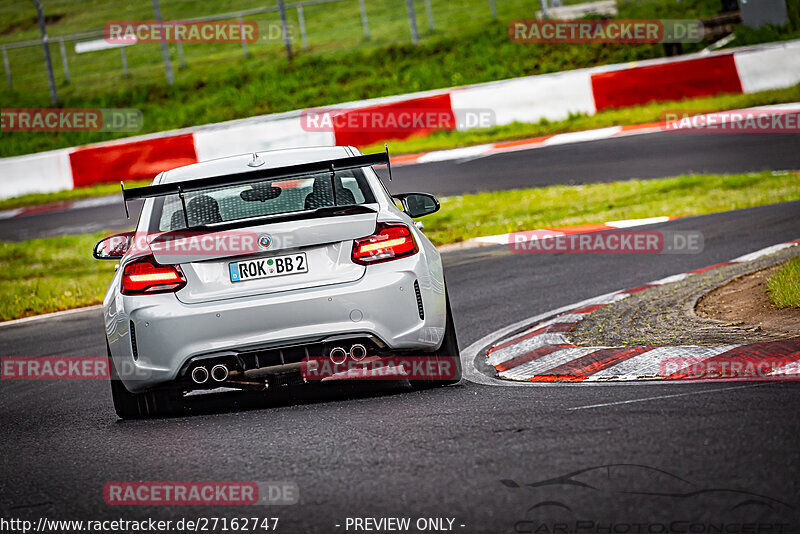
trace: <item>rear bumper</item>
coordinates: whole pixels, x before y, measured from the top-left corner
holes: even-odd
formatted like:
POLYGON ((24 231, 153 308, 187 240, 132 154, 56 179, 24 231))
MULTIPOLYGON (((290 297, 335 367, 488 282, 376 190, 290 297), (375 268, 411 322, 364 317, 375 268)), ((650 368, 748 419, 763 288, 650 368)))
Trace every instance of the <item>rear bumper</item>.
POLYGON ((366 332, 379 338, 392 350, 434 350, 440 345, 445 326, 444 286, 441 281, 432 280, 420 255, 402 260, 370 266, 363 277, 356 281, 319 288, 232 299, 200 304, 183 304, 172 294, 140 296, 117 296, 114 306, 106 306, 106 328, 112 355, 121 379, 130 391, 139 391, 176 379, 179 371, 189 359, 206 354, 276 343, 287 343, 311 337, 366 332), (414 285, 415 280, 419 282, 425 313, 424 319, 420 319, 414 285), (137 354, 134 358, 131 324, 137 354))

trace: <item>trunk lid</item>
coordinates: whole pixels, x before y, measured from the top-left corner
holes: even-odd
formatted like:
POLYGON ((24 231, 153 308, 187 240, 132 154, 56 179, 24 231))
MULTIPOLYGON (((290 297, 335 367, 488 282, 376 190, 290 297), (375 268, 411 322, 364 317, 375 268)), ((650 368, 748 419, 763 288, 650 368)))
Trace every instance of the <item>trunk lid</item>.
POLYGON ((339 209, 336 215, 305 214, 288 220, 244 226, 240 225, 222 230, 178 234, 172 239, 165 235, 149 244, 157 262, 163 264, 180 264, 188 284, 175 295, 182 302, 191 304, 324 286, 355 281, 363 276, 366 268, 351 261, 352 240, 372 234, 376 228, 377 213, 365 205, 339 209), (267 262, 274 267, 279 263, 276 259, 289 257, 295 270, 288 274, 269 275, 261 278, 238 278, 239 263, 253 261, 261 267, 255 276, 266 275, 267 262), (296 269, 303 261, 306 267, 305 271, 296 269))

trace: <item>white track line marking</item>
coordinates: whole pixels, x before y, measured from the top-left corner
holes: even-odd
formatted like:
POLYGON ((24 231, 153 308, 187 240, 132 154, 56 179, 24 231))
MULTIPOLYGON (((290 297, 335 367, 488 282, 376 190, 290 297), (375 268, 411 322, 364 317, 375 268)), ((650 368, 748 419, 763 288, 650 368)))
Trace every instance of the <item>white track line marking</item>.
POLYGON ((627 228, 646 225, 663 223, 671 220, 671 218, 667 216, 658 216, 656 217, 652 217, 646 218, 615 221, 606 222, 605 225, 615 228, 627 228))
POLYGON ((791 243, 782 243, 765 248, 755 252, 750 253, 732 260, 730 261, 733 263, 739 263, 754 260, 766 255, 780 251, 794 245, 791 243))
POLYGON ((427 153, 419 158, 415 163, 429 163, 474 157, 485 154, 489 150, 491 149, 492 145, 487 144, 468 147, 464 147, 427 153))
POLYGON ((23 208, 14 208, 16 209, 11 209, 0 211, 0 220, 5 219, 16 217, 19 213, 23 212, 23 208))
POLYGON ((682 280, 689 276, 688 273, 680 273, 680 274, 669 276, 659 280, 650 283, 656 285, 665 285, 665 284, 682 280))
POLYGON ((757 384, 754 384, 742 386, 737 386, 713 389, 691 392, 687 392, 636 399, 597 404, 568 408, 568 411, 587 409, 620 405, 657 400, 710 393, 758 387, 773 384, 771 383, 761 383, 757 384))
POLYGON ((609 138, 622 131, 621 126, 614 126, 610 127, 602 128, 597 129, 559 134, 554 135, 543 142, 544 146, 551 146, 584 142, 589 141, 605 139, 609 138))

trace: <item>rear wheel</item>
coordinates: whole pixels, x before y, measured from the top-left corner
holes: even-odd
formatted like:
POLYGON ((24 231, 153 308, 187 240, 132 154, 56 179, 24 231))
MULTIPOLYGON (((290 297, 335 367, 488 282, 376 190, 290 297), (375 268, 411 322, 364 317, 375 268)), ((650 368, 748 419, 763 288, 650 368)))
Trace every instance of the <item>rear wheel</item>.
POLYGON ((444 337, 441 345, 439 349, 431 355, 439 364, 439 368, 443 374, 451 378, 441 380, 431 379, 419 379, 411 381, 413 387, 420 389, 450 385, 460 382, 462 375, 462 369, 458 341, 449 299, 449 296, 445 292, 446 306, 446 324, 444 337))
POLYGON ((175 414, 180 413, 183 406, 181 392, 174 390, 153 390, 140 393, 130 393, 120 379, 117 371, 107 342, 112 397, 116 413, 121 419, 137 419, 175 414))

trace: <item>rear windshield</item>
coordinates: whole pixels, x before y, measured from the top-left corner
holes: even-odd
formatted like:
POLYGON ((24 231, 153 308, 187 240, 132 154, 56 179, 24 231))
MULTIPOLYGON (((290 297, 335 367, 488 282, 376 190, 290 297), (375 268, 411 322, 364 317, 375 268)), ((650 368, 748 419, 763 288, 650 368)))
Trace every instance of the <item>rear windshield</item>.
POLYGON ((188 216, 189 227, 193 227, 265 216, 285 214, 324 207, 374 203, 375 199, 361 168, 336 172, 333 181, 336 185, 334 194, 330 173, 322 173, 288 179, 270 180, 184 193, 185 211, 179 195, 175 194, 157 198, 154 205, 151 228, 158 231, 184 230, 188 216))

